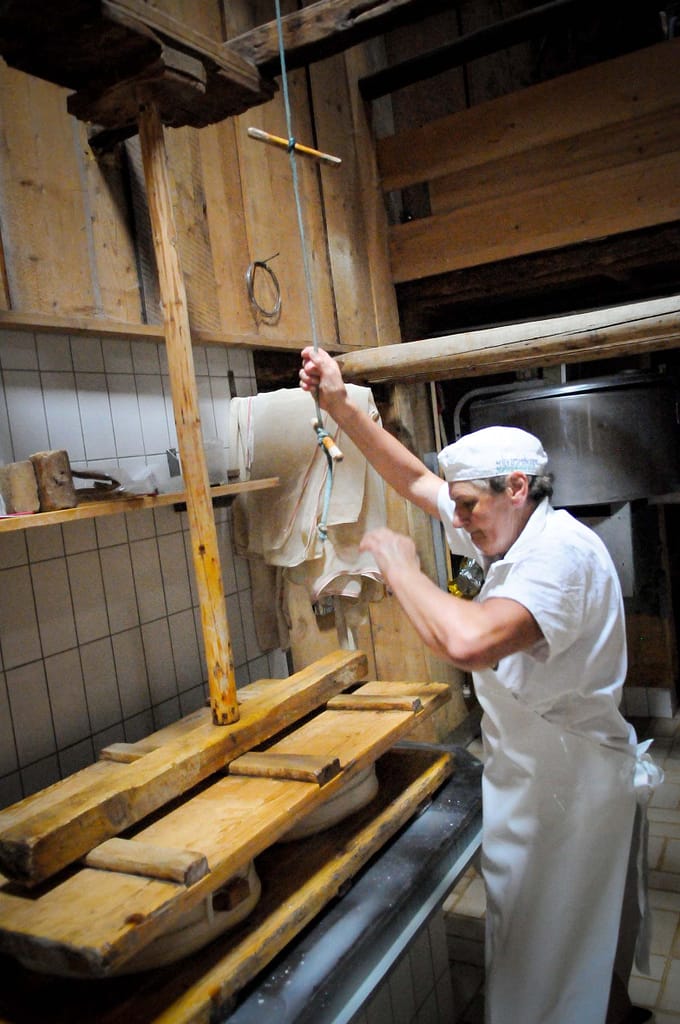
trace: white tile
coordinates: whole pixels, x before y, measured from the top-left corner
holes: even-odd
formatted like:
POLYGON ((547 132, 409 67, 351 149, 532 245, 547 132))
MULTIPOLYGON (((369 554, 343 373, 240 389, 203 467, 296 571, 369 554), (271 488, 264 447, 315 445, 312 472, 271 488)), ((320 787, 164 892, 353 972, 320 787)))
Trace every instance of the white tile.
POLYGON ((43 662, 36 661, 6 672, 6 678, 16 745, 20 765, 24 766, 52 754, 56 751, 56 743, 54 734, 43 662))
POLYGON ((139 623, 135 589, 129 550, 126 544, 100 550, 100 556, 107 610, 112 634, 129 629, 139 623))
POLYGON ((367 1000, 364 1008, 367 1024, 392 1024, 392 1007, 389 989, 387 985, 383 985, 367 1000))
MULTIPOLYGON (((95 733, 110 728, 121 722, 122 712, 117 683, 113 653, 110 638, 106 638, 81 646, 80 652, 84 684, 92 728, 95 733)), ((121 740, 122 735, 116 737, 121 740)))
POLYGON ((268 663, 268 678, 288 678, 290 674, 285 652, 282 650, 278 649, 267 653, 268 663))
POLYGON ((67 555, 95 549, 97 542, 94 519, 83 519, 62 524, 64 548, 67 555))
POLYGON ((263 653, 257 641, 252 603, 252 595, 250 590, 240 591, 238 596, 245 641, 246 645, 246 656, 249 661, 256 658, 260 657, 263 653))
POLYGON ((59 751, 58 757, 60 769, 62 777, 67 777, 88 766, 96 760, 92 741, 90 737, 78 743, 59 751))
POLYGON ((230 370, 227 350, 225 346, 219 345, 210 345, 205 347, 208 370, 211 377, 221 376, 226 377, 230 370))
POLYGON ((53 755, 29 765, 21 771, 22 784, 26 797, 51 785, 59 780, 61 776, 57 755, 53 755))
POLYGON ((170 445, 170 431, 168 426, 167 409, 160 375, 145 375, 137 376, 136 381, 143 440, 143 450, 146 455, 164 453, 170 445))
POLYGON ((65 559, 51 559, 33 565, 31 569, 42 649, 45 657, 49 656, 76 646, 76 629, 66 564, 65 559))
POLYGON ((650 952, 666 956, 670 952, 678 922, 678 913, 652 908, 652 928, 650 952))
POLYGON ((41 377, 50 448, 58 450, 66 450, 71 463, 85 459, 85 448, 78 401, 75 385, 75 376, 71 373, 42 372, 41 377))
POLYGON ((95 521, 96 534, 98 547, 103 548, 127 544, 126 517, 119 515, 98 517, 95 521))
POLYGON ((229 366, 235 377, 250 377, 254 376, 254 368, 252 354, 249 350, 230 347, 228 353, 229 366))
MULTIPOLYGON (((15 460, 13 449, 6 398, 5 394, 4 387, 0 386, 0 459, 0 463, 7 464, 15 460)), ((0 377, 0 385, 2 383, 0 377)))
POLYGON ((150 707, 150 697, 140 629, 131 629, 112 636, 112 644, 119 690, 123 712, 125 718, 136 715, 150 707))
POLYGON ((124 724, 125 740, 129 743, 134 743, 148 736, 154 729, 154 723, 153 714, 150 708, 144 710, 125 720, 124 724))
POLYGON ((173 698, 177 698, 177 687, 168 619, 160 619, 154 622, 150 622, 142 626, 142 635, 149 686, 152 704, 156 705, 173 698))
POLYGON ((127 513, 125 516, 128 537, 131 542, 155 537, 155 523, 152 509, 127 513))
POLYGON ((147 374, 156 374, 160 375, 160 366, 158 346, 156 343, 146 342, 133 342, 131 346, 131 352, 134 371, 136 375, 147 374))
POLYGON ((7 371, 3 373, 5 384, 5 391, 14 456, 16 462, 26 459, 33 453, 49 449, 49 439, 39 373, 29 371, 7 371))
POLYGON ((240 607, 238 599, 238 594, 226 595, 227 618, 229 623, 233 660, 236 666, 244 665, 247 661, 246 645, 241 618, 240 607))
POLYGON ((83 645, 108 635, 110 630, 98 552, 88 551, 67 557, 67 566, 71 589, 78 642, 83 645))
POLYGON ((143 454, 144 450, 144 444, 140 414, 133 375, 109 374, 107 380, 117 455, 119 458, 143 454))
POLYGON ((408 955, 404 955, 399 960, 390 974, 389 983, 394 1019, 394 1024, 410 1024, 415 1011, 415 1000, 410 963, 408 955))
POLYGON ((6 370, 38 370, 38 359, 35 338, 32 332, 22 331, 2 330, 0 334, 0 366, 6 370))
POLYGON ((192 611, 188 610, 169 617, 169 626, 177 683, 180 691, 188 690, 202 682, 198 652, 198 643, 192 611))
POLYGON ((210 379, 199 377, 196 382, 197 386, 199 412, 203 437, 212 437, 216 436, 217 432, 210 379))
POLYGON ((446 944, 446 935, 444 927, 442 915, 439 913, 432 916, 428 924, 429 938, 435 976, 437 979, 448 967, 448 956, 446 944))
POLYGON ((671 1011, 676 1013, 680 1013, 680 960, 672 959, 669 964, 665 980, 662 985, 661 993, 658 999, 658 1004, 661 1009, 671 1011))
POLYGON ((659 717, 672 718, 675 710, 675 702, 669 690, 653 688, 648 688, 648 697, 649 711, 650 715, 659 717))
POLYGON ((188 715, 200 708, 207 706, 207 687, 202 683, 184 690, 180 694, 180 705, 182 717, 188 715))
POLYGON ((23 795, 20 773, 17 772, 0 778, 0 808, 4 808, 8 807, 22 799, 23 795))
POLYGON ((27 565, 0 571, 0 641, 3 653, 3 661, 5 669, 33 661, 42 655, 30 573, 27 565))
POLYGON ((8 697, 6 680, 4 673, 0 673, 0 775, 6 775, 17 770, 19 767, 8 697))
POLYGON ((102 339, 102 350, 104 362, 104 366, 107 374, 129 374, 133 372, 133 364, 131 348, 131 342, 124 340, 109 338, 102 339))
POLYGON ((160 729, 178 720, 182 715, 180 704, 179 697, 175 697, 160 704, 154 704, 153 709, 154 725, 154 729, 160 729))
POLYGON ((414 989, 414 993, 416 1008, 420 1008, 434 988, 435 979, 428 932, 426 928, 421 928, 410 944, 408 951, 411 967, 414 989))
POLYGON ((74 371, 85 373, 104 373, 104 363, 101 340, 95 337, 71 336, 70 340, 74 371))
POLYGON ((37 333, 36 338, 38 364, 41 371, 71 371, 73 367, 69 336, 56 333, 37 333))
POLYGON ((58 523, 52 525, 26 531, 26 540, 30 561, 35 562, 50 558, 57 558, 64 555, 64 546, 62 528, 58 523))
POLYGON ((90 734, 90 727, 80 662, 78 651, 74 649, 45 659, 45 667, 58 749, 80 742, 90 734))
POLYGON ((230 396, 228 384, 226 378, 220 378, 216 379, 211 379, 211 386, 216 432, 217 436, 221 439, 224 445, 228 446, 230 426, 230 396))
POLYGON ((26 535, 31 531, 11 531, 6 533, 0 533, 0 569, 5 569, 26 564, 28 558, 26 540, 26 535))
POLYGON ((165 597, 168 613, 171 614, 191 607, 191 591, 188 573, 188 568, 182 534, 176 533, 158 537, 158 544, 165 597))
POLYGON ((105 459, 115 459, 116 455, 114 434, 105 375, 90 373, 90 374, 76 373, 76 383, 81 420, 85 442, 86 458, 90 461, 105 459))
POLYGON ((205 346, 197 345, 192 348, 194 368, 195 374, 198 376, 207 376, 209 372, 205 346))
POLYGON ((159 536, 178 532, 181 528, 181 519, 177 512, 170 506, 162 506, 153 510, 156 531, 159 536))
POLYGON ((134 580, 140 619, 142 623, 157 619, 166 614, 166 608, 158 547, 155 537, 132 543, 130 547, 134 580))

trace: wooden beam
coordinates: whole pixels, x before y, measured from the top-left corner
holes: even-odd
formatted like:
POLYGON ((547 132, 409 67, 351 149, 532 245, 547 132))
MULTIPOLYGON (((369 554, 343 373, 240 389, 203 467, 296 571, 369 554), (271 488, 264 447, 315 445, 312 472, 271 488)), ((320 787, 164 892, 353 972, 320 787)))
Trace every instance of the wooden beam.
POLYGON ((554 0, 468 34, 452 42, 374 73, 359 80, 358 86, 364 100, 374 100, 416 83, 420 82, 471 61, 487 56, 555 29, 568 27, 585 10, 591 12, 597 6, 615 8, 611 0, 554 0))
POLYGON ((237 721, 239 716, 235 677, 217 535, 210 496, 210 488, 202 434, 196 381, 191 348, 191 336, 185 287, 176 243, 177 239, 162 123, 154 106, 149 103, 140 110, 139 132, 165 324, 166 349, 180 456, 183 469, 193 562, 199 599, 212 712, 215 724, 224 725, 237 721))
MULTIPOLYGON (((0 310, 0 329, 15 330, 40 333, 68 334, 74 336, 98 338, 106 337, 135 341, 146 341, 158 344, 165 341, 164 325, 124 322, 92 316, 78 316, 48 315, 43 313, 15 310, 0 310)), ((209 331, 204 329, 192 329, 192 345, 215 345, 253 350, 292 351, 299 353, 302 347, 313 344, 310 338, 272 339, 260 334, 245 334, 209 331)), ((324 347, 333 352, 352 351, 356 346, 327 342, 324 347)))
MULTIPOLYGON (((451 9, 451 0, 319 0, 299 11, 283 16, 281 23, 287 70, 298 68, 344 51, 358 44, 397 27, 417 22, 430 15, 451 9)), ((275 77, 281 73, 277 24, 271 21, 232 39, 223 45, 223 49, 240 55, 256 65, 264 77, 275 77)))
POLYGON ((338 358, 345 379, 366 382, 410 380, 414 382, 512 372, 530 367, 589 361, 680 347, 680 294, 667 298, 531 322, 512 324, 396 345, 382 346, 338 358))

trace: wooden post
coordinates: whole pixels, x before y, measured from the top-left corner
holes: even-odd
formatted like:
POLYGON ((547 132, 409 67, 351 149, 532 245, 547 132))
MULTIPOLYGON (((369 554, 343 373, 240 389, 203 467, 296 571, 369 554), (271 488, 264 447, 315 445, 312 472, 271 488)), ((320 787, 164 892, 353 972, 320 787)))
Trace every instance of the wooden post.
POLYGON ((226 611, 226 605, 200 420, 185 287, 180 264, 163 129, 158 112, 151 103, 140 106, 139 133, 164 319, 164 329, 175 420, 186 494, 193 560, 199 597, 213 721, 220 725, 232 723, 239 719, 233 660, 226 611))

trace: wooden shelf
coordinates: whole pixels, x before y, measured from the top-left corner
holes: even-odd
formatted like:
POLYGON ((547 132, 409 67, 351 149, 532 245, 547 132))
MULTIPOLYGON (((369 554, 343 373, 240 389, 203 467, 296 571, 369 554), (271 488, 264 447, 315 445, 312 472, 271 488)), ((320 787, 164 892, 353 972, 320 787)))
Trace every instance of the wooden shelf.
MULTIPOLYGON (((155 494, 85 501, 75 508, 31 514, 20 514, 0 518, 0 533, 66 522, 183 503, 187 500, 184 492, 155 494)), ((234 497, 240 493, 276 487, 280 481, 277 477, 213 486, 210 489, 211 498, 224 497, 234 497)))

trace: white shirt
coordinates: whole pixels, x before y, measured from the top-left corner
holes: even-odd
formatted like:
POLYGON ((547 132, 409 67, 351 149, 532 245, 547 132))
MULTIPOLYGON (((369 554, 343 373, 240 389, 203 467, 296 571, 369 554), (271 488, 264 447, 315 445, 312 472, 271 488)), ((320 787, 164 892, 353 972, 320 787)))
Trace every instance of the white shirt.
POLYGON ((517 699, 546 720, 608 746, 628 746, 635 736, 618 709, 627 669, 625 621, 621 591, 616 571, 606 548, 596 534, 565 511, 555 511, 546 499, 540 503, 506 556, 491 564, 473 545, 466 531, 452 527, 454 505, 445 482, 438 496, 439 511, 451 551, 475 558, 486 570, 486 580, 476 600, 503 597, 519 602, 533 615, 544 637, 533 649, 507 656, 496 668, 473 674, 481 698, 484 680, 488 673, 517 699))

